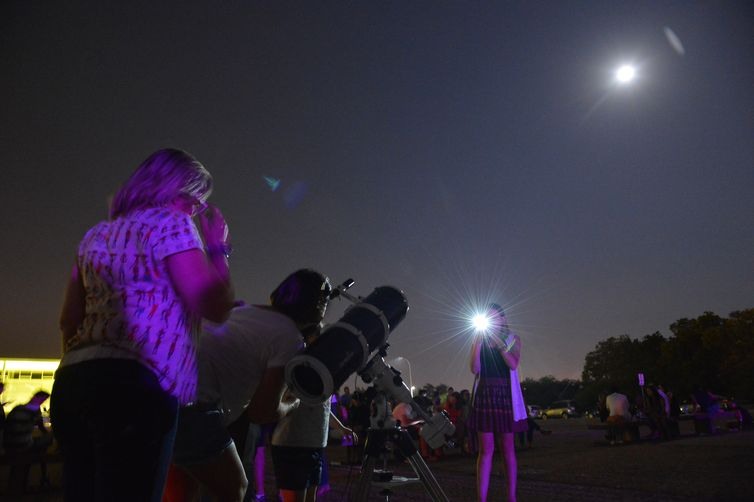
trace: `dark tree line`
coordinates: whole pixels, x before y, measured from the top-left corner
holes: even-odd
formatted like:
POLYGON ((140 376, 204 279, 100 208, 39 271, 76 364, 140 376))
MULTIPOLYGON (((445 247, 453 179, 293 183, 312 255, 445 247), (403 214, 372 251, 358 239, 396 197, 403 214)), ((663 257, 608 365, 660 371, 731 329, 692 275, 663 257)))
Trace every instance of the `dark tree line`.
POLYGON ((671 337, 665 338, 658 332, 639 339, 632 339, 628 336, 611 337, 598 343, 595 349, 586 355, 582 376, 582 389, 578 396, 580 401, 588 403, 596 400, 598 393, 604 391, 607 386, 613 384, 630 396, 638 390, 637 373, 644 373, 646 383, 661 384, 673 390, 680 401, 687 399, 694 386, 699 385, 719 394, 731 396, 743 401, 754 401, 754 309, 732 312, 726 319, 709 311, 694 319, 681 319, 670 325, 671 337))
POLYGON ((602 340, 586 355, 581 380, 559 380, 552 376, 523 380, 522 386, 527 404, 546 406, 557 400, 575 399, 581 411, 594 409, 599 394, 613 384, 632 399, 640 392, 637 375, 643 372, 646 384, 661 384, 674 392, 679 402, 687 400, 694 386, 699 385, 719 394, 733 397, 740 401, 754 401, 754 309, 733 312, 726 318, 707 312, 694 319, 680 319, 670 326, 671 335, 666 338, 658 332, 636 339, 623 335, 602 340))
POLYGON ((526 378, 521 382, 522 390, 526 404, 533 405, 543 406, 547 407, 555 401, 567 399, 574 399, 581 388, 581 382, 577 380, 566 379, 560 380, 550 375, 538 379, 526 378))

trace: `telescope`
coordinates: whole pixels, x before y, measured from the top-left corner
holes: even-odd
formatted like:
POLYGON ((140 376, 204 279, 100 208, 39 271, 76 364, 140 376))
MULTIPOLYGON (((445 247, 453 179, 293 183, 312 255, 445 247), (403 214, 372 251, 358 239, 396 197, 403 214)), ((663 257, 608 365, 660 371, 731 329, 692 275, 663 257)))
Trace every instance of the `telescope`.
POLYGON ((375 288, 373 292, 364 298, 356 298, 346 291, 355 283, 351 278, 334 289, 331 298, 343 296, 353 303, 338 321, 326 327, 317 339, 300 354, 296 355, 285 366, 285 378, 288 386, 303 403, 312 404, 320 403, 329 398, 354 372, 358 372, 366 366, 372 353, 385 345, 390 334, 405 317, 408 310, 408 303, 403 292, 393 286, 383 286, 375 288))

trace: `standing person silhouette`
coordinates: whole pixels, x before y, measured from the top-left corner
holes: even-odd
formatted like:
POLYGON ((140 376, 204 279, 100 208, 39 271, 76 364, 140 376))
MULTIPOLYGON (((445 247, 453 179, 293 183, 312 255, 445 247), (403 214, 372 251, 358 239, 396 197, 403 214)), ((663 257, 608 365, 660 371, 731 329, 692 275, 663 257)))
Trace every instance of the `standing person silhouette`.
POLYGON ((160 501, 175 435, 178 406, 195 400, 197 376, 195 341, 201 317, 222 323, 234 303, 227 260, 229 249, 227 225, 219 209, 205 203, 212 190, 212 176, 193 156, 181 150, 165 149, 155 152, 142 163, 115 194, 110 209, 110 219, 93 226, 82 239, 68 283, 60 320, 64 352, 52 390, 51 417, 64 461, 64 496, 66 501, 160 501))
POLYGON ((527 430, 526 418, 527 414, 525 405, 522 398, 517 371, 521 350, 521 338, 509 330, 504 310, 498 304, 489 304, 487 314, 490 325, 488 329, 477 333, 472 344, 470 361, 471 371, 479 378, 472 399, 468 427, 472 441, 476 440, 478 447, 477 470, 477 492, 479 501, 486 502, 488 495, 493 456, 496 442, 503 455, 508 488, 507 501, 516 501, 517 469, 514 440, 514 433, 527 430))

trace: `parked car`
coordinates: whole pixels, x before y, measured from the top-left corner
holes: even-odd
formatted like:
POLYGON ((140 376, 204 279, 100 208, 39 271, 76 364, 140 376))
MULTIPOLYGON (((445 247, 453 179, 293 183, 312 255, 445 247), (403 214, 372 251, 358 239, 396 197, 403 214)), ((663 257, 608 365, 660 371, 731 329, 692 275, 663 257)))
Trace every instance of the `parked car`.
POLYGON ((529 417, 536 419, 542 418, 541 417, 541 415, 542 411, 539 405, 527 405, 529 417))
POLYGON ((600 418, 600 413, 599 409, 595 408, 590 408, 592 409, 587 409, 583 414, 585 418, 592 419, 596 419, 600 418))
POLYGON ((693 415, 696 411, 696 406, 695 404, 684 401, 685 402, 681 403, 679 407, 680 415, 693 415))
POLYGON ((566 419, 579 416, 575 407, 575 401, 571 400, 563 400, 552 403, 542 414, 542 419, 555 418, 561 418, 566 419))

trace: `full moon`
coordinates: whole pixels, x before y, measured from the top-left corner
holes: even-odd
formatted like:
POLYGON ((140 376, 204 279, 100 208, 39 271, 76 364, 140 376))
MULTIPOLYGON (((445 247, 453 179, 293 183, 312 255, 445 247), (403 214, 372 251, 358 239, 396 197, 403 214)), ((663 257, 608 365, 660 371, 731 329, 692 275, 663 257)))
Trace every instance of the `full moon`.
POLYGON ((636 75, 636 71, 634 67, 630 65, 621 65, 615 72, 615 77, 618 82, 622 84, 626 84, 630 82, 634 79, 636 75))

